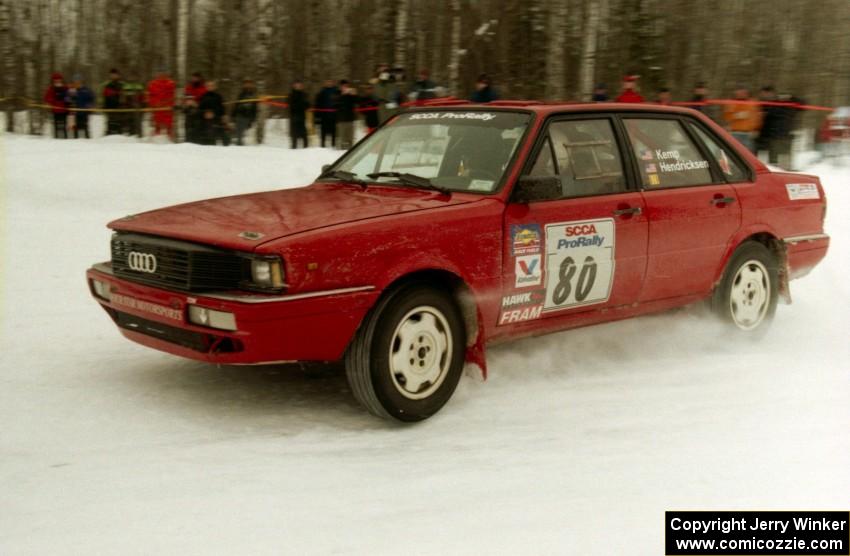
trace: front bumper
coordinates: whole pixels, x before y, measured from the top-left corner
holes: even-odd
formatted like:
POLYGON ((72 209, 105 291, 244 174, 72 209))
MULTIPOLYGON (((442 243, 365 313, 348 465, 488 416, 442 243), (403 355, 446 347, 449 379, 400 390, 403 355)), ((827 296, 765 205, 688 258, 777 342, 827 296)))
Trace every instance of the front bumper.
POLYGON ((127 281, 113 276, 109 263, 100 263, 87 270, 88 289, 114 321, 124 336, 140 344, 176 355, 203 361, 225 364, 255 364, 288 361, 331 361, 340 359, 363 318, 380 293, 368 286, 291 295, 267 296, 251 294, 196 294, 166 290, 127 281), (190 304, 231 313, 235 316, 237 330, 229 331, 199 326, 188 321, 187 311, 190 304), (109 301, 96 294, 93 285, 95 279, 109 285, 109 301))

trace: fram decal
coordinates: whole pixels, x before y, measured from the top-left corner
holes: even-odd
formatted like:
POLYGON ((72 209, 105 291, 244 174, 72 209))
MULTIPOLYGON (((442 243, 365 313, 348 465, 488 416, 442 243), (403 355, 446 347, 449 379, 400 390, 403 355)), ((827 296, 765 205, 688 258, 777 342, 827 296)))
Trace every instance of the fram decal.
POLYGON ((516 278, 515 287, 519 288, 540 285, 542 282, 542 264, 540 255, 525 255, 516 258, 515 271, 516 278))
POLYGON ((536 319, 541 316, 543 307, 542 305, 538 305, 527 308, 502 311, 499 320, 499 324, 506 324, 526 321, 536 319))
POLYGON ((820 194, 816 184, 812 183, 799 183, 795 184, 786 184, 786 188, 789 200, 820 199, 820 194))
POLYGON ((544 302, 545 298, 545 290, 537 290, 504 296, 501 303, 502 308, 506 308, 516 306, 521 306, 533 304, 540 304, 544 302))
POLYGON ((540 253, 542 233, 539 224, 526 224, 524 225, 512 225, 511 229, 512 247, 514 256, 534 254, 540 253))

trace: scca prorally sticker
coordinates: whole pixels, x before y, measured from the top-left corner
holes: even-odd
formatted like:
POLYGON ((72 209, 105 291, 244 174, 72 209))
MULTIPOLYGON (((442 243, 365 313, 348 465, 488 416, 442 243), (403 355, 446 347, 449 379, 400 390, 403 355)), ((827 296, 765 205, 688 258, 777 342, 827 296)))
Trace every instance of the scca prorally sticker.
POLYGON ((522 225, 512 225, 511 229, 512 247, 514 256, 533 254, 540 254, 542 234, 539 224, 524 224, 522 225))
POLYGON ((521 288, 535 286, 539 286, 542 282, 542 268, 541 255, 529 255, 516 257, 515 270, 515 288, 521 288))
POLYGON ((790 200, 820 199, 819 191, 815 183, 798 183, 794 184, 786 184, 786 188, 789 199, 790 200))
POLYGON ((547 224, 545 228, 545 242, 546 254, 545 273, 546 277, 545 284, 546 298, 543 311, 546 312, 605 302, 609 297, 612 284, 615 262, 615 224, 613 218, 593 220, 547 224))
POLYGON ((414 113, 409 116, 409 120, 430 120, 434 119, 465 120, 472 120, 489 121, 497 117, 496 113, 488 112, 459 112, 448 111, 444 112, 434 112, 414 113))

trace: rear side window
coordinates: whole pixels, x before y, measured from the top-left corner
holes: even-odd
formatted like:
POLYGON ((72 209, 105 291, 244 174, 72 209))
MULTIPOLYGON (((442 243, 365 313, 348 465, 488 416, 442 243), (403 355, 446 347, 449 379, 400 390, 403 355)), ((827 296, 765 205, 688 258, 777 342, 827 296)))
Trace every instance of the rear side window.
POLYGON ((556 121, 549 126, 546 139, 531 169, 531 175, 557 175, 561 182, 561 198, 570 198, 621 192, 625 190, 625 182, 620 154, 610 120, 606 119, 578 120, 556 121))
POLYGON ((636 157, 643 186, 648 189, 700 185, 713 183, 709 163, 703 156, 697 147, 688 136, 680 121, 673 119, 663 119, 635 118, 624 120, 631 147, 636 157))
POLYGON ((688 124, 691 128, 698 136, 708 149, 717 163, 718 166, 728 180, 732 182, 741 182, 748 180, 748 173, 736 162, 734 158, 729 156, 726 149, 711 135, 698 126, 693 124, 688 124))

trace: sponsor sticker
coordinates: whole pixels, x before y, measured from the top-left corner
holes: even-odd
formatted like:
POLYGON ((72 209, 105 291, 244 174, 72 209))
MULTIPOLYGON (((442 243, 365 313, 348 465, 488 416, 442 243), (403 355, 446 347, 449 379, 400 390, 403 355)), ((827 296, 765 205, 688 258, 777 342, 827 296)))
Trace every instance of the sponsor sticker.
POLYGON ((526 292, 513 294, 502 297, 501 305, 503 309, 518 306, 542 304, 545 298, 545 290, 537 290, 526 292))
POLYGON ((409 116, 409 120, 428 120, 437 119, 460 120, 472 120, 489 121, 495 119, 497 115, 491 112, 450 112, 446 112, 414 113, 409 116))
POLYGON ((491 191, 494 181, 492 180, 477 179, 473 179, 470 183, 468 189, 472 191, 491 191))
POLYGON ((660 179, 658 175, 659 174, 649 174, 648 176, 648 180, 650 185, 655 186, 660 185, 660 179))
POLYGON ((182 310, 148 302, 131 297, 119 294, 112 294, 111 301, 113 304, 136 310, 177 321, 182 323, 182 310))
POLYGON ((646 173, 651 174, 657 173, 658 171, 656 165, 653 163, 649 163, 651 164, 646 164, 645 169, 646 173))
POLYGON ((641 160, 648 161, 654 160, 654 158, 652 150, 648 149, 641 149, 640 152, 640 156, 641 160))
POLYGON ((523 225, 511 225, 511 233, 514 256, 533 254, 540 253, 542 235, 540 226, 537 224, 527 224, 523 225))
POLYGON ((537 305, 535 306, 527 307, 520 309, 507 310, 500 313, 499 324, 507 324, 533 320, 538 318, 542 315, 543 305, 537 305))
POLYGON ((613 218, 593 220, 547 224, 545 230, 546 271, 544 312, 560 310, 574 307, 599 303, 607 301, 612 287, 614 269, 615 225, 613 218))
POLYGON ((794 184, 786 184, 786 188, 789 199, 793 201, 794 200, 819 199, 820 197, 819 191, 815 183, 798 183, 794 184))
POLYGON ((540 285, 542 282, 542 267, 541 256, 539 255, 533 255, 517 256, 515 264, 515 287, 520 288, 540 285))

